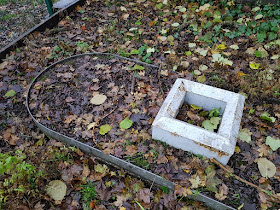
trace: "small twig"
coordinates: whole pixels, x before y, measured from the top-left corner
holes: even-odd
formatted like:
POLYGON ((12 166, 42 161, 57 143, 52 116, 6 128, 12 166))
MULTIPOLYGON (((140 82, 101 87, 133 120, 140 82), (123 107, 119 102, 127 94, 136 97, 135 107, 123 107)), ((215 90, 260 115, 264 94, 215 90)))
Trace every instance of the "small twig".
POLYGON ((163 94, 162 86, 161 79, 161 75, 162 65, 161 63, 158 69, 157 75, 159 87, 159 93, 162 94, 163 94))
POLYGON ((212 158, 211 157, 210 162, 214 163, 224 170, 226 172, 231 176, 240 181, 255 188, 260 191, 266 193, 267 195, 272 197, 278 201, 276 202, 280 202, 280 197, 274 194, 270 191, 264 189, 250 182, 245 180, 229 171, 229 170, 214 158, 212 158))
POLYGON ((133 94, 134 90, 135 82, 136 78, 135 80, 134 72, 132 75, 131 89, 131 94, 133 94))
POLYGON ((116 107, 109 112, 109 113, 102 117, 102 119, 104 119, 111 114, 118 108, 116 107))
POLYGON ((154 179, 150 187, 150 192, 152 188, 154 183, 155 179, 154 179))

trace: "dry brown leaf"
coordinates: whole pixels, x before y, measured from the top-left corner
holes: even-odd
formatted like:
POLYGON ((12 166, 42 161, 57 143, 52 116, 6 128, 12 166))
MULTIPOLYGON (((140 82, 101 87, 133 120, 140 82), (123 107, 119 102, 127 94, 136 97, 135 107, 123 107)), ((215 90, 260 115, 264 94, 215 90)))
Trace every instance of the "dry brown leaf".
POLYGON ((122 203, 125 202, 127 200, 126 195, 120 194, 122 195, 117 195, 117 197, 116 195, 117 199, 113 204, 116 206, 120 207, 124 204, 122 203))
POLYGON ((90 175, 90 170, 88 166, 84 165, 83 168, 82 177, 88 177, 89 173, 90 175))
POLYGON ((163 163, 164 164, 168 162, 168 160, 164 155, 160 154, 159 156, 158 154, 157 163, 158 164, 162 164, 163 163))
POLYGON ((137 147, 134 145, 129 145, 125 147, 127 148, 126 149, 125 154, 131 156, 132 156, 137 153, 137 147))
POLYGON ((152 194, 153 193, 151 193, 149 188, 144 188, 140 189, 140 190, 138 194, 139 199, 146 203, 150 203, 150 198, 152 194))

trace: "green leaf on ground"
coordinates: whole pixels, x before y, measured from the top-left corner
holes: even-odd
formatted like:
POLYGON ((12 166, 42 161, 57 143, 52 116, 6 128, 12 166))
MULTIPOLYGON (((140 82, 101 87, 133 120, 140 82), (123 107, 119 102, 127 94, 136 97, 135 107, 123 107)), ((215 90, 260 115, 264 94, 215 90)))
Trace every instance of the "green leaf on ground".
POLYGON ((139 54, 139 50, 135 49, 133 49, 130 53, 131 55, 138 54, 139 54))
POLYGON ((217 185, 221 184, 222 183, 221 179, 219 179, 215 177, 216 172, 214 171, 210 172, 208 175, 207 173, 206 180, 206 187, 209 191, 213 192, 217 192, 218 188, 217 190, 217 185))
POLYGON ((210 122, 215 125, 218 126, 220 122, 220 119, 222 118, 218 117, 211 117, 210 122))
POLYGON ((107 133, 111 130, 111 126, 107 124, 100 126, 100 131, 98 132, 102 135, 105 135, 107 133))
POLYGON ((12 97, 16 95, 16 92, 13 90, 8 91, 5 95, 5 97, 8 97, 6 98, 12 97))
POLYGON ((262 57, 262 52, 261 52, 257 50, 254 52, 254 55, 257 57, 262 57))
POLYGON ((255 70, 259 68, 260 64, 258 63, 251 63, 249 64, 250 68, 255 70))
POLYGON ((249 129, 245 128, 243 129, 241 129, 238 134, 238 138, 242 141, 249 143, 251 142, 251 136, 252 134, 249 129))
POLYGON ((126 118, 124 120, 120 122, 119 126, 121 127, 119 128, 125 129, 129 129, 132 125, 133 123, 130 119, 126 118))
POLYGON ((266 145, 270 146, 270 148, 274 151, 276 151, 279 147, 280 149, 280 139, 275 139, 269 136, 267 136, 266 141, 266 145))
POLYGON ((195 110, 201 110, 203 108, 192 104, 191 103, 191 107, 195 110))
POLYGON ((138 65, 134 65, 133 69, 136 70, 144 70, 145 68, 145 67, 138 65))
POLYGON ((94 166, 94 170, 95 172, 103 174, 104 173, 106 173, 110 170, 108 168, 104 163, 103 166, 101 164, 97 164, 95 165, 94 166))
POLYGON ((269 121, 270 122, 274 123, 276 119, 276 118, 269 116, 271 115, 267 112, 263 112, 260 116, 260 119, 269 121))
POLYGON ((197 77, 197 82, 202 83, 203 83, 207 80, 206 79, 205 75, 202 75, 197 77))
POLYGON ((217 125, 214 125, 213 122, 212 124, 210 120, 206 120, 202 122, 202 127, 206 129, 207 130, 214 132, 215 129, 217 129, 217 125))

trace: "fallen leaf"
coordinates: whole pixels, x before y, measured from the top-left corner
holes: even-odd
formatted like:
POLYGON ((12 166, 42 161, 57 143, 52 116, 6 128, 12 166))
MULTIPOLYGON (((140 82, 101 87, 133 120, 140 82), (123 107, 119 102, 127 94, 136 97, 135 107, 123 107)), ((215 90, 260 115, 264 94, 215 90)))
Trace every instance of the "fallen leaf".
POLYGON ((227 49, 225 48, 227 47, 223 44, 221 44, 216 47, 221 50, 227 49))
POLYGON ((255 70, 258 69, 259 69, 260 64, 258 63, 253 63, 253 62, 249 64, 250 68, 255 70))
POLYGON ((145 67, 138 65, 134 65, 133 70, 144 70, 145 68, 145 67))
POLYGON ((146 203, 150 203, 150 198, 152 194, 153 193, 151 193, 149 188, 144 188, 140 189, 140 190, 138 194, 139 199, 145 202, 146 203))
POLYGON ((9 90, 5 95, 5 97, 10 98, 8 97, 12 97, 16 95, 16 92, 13 90, 9 90))
POLYGON ((173 27, 177 27, 181 24, 175 22, 175 23, 172 24, 173 27))
POLYGON ((204 65, 200 65, 199 68, 200 71, 206 71, 208 68, 208 66, 204 65))
POLYGON ((246 128, 244 128, 240 130, 238 134, 238 138, 242 141, 246 141, 245 142, 249 143, 251 142, 251 138, 252 132, 250 132, 250 130, 246 128))
POLYGON ((191 188, 198 188, 201 183, 199 176, 196 176, 189 179, 189 180, 192 185, 191 188))
POLYGON ((102 94, 98 94, 94 96, 90 101, 92 104, 97 105, 103 104, 106 100, 107 98, 107 96, 102 94))
POLYGON ((167 40, 167 37, 165 36, 157 36, 157 38, 163 42, 167 40))
POLYGON ((129 16, 129 14, 123 14, 122 17, 124 20, 127 20, 129 16))
POLYGON ((126 145, 126 150, 125 154, 127 155, 132 156, 137 153, 137 147, 134 145, 128 145, 127 147, 126 145))
POLYGON ((197 110, 201 110, 202 108, 202 107, 191 104, 192 105, 190 105, 192 109, 197 110))
POLYGON ((196 75, 201 75, 201 72, 198 70, 194 70, 193 74, 194 73, 196 75))
POLYGON ((152 53, 155 52, 155 48, 147 48, 146 52, 148 53, 152 53))
POLYGON ((274 123, 276 120, 276 118, 269 116, 271 115, 267 112, 263 112, 260 116, 260 119, 269 121, 270 122, 274 123))
POLYGON ((91 128, 95 129, 93 128, 98 124, 95 122, 90 123, 87 127, 88 130, 92 129, 91 128))
POLYGON ((271 56, 271 58, 269 59, 275 60, 279 58, 280 58, 280 54, 278 54, 271 56))
POLYGON ((188 44, 189 48, 193 48, 196 47, 196 43, 190 43, 188 44))
POLYGON ((84 165, 83 168, 82 177, 88 177, 89 173, 90 175, 90 170, 88 166, 84 165))
POLYGON ((259 14, 255 16, 255 20, 262 19, 263 17, 263 15, 261 14, 259 14))
POLYGON ((239 46, 237 45, 232 45, 228 47, 232 48, 230 49, 238 50, 239 48, 239 46))
POLYGON ((276 168, 274 164, 275 163, 273 163, 267 159, 265 158, 259 158, 257 161, 258 167, 260 172, 263 177, 267 177, 269 178, 274 176, 276 172, 276 168))
POLYGON ((128 129, 132 126, 133 122, 128 118, 125 118, 125 119, 121 121, 119 125, 120 127, 120 128, 124 129, 128 129))
POLYGON ((215 197, 219 200, 223 200, 228 196, 226 196, 228 193, 228 188, 223 182, 222 184, 219 188, 218 194, 217 192, 215 195, 215 197))
POLYGON ((9 63, 6 61, 2 62, 0 65, 0 69, 2 69, 9 63))
POLYGON ((275 139, 269 136, 267 136, 266 141, 266 145, 270 146, 270 148, 274 151, 276 151, 279 147, 280 149, 280 139, 275 139))
POLYGON ((54 180, 50 182, 49 181, 48 187, 47 185, 46 191, 49 196, 56 201, 58 201, 63 200, 66 194, 66 191, 67 187, 66 187, 65 183, 59 180, 54 180))
POLYGON ((238 79, 239 78, 243 76, 246 76, 246 74, 242 72, 238 71, 237 74, 238 79))
POLYGON ((168 160, 164 155, 160 154, 159 154, 157 158, 157 164, 162 164, 163 163, 164 164, 168 162, 168 160))
POLYGON ((94 164, 94 168, 95 172, 103 174, 103 173, 107 173, 109 171, 108 167, 104 164, 103 165, 99 164, 95 165, 94 164))
POLYGON ((123 205, 123 201, 124 202, 129 198, 125 197, 127 196, 122 194, 120 195, 116 195, 116 199, 117 198, 115 202, 113 202, 114 205, 120 207, 123 205))
POLYGON ((204 83, 206 80, 206 79, 205 75, 202 75, 197 77, 197 81, 200 83, 204 83))
POLYGON ((107 133, 111 130, 111 126, 107 124, 100 126, 100 131, 98 132, 102 135, 105 135, 107 133))
POLYGON ((206 187, 209 191, 213 192, 217 192, 218 188, 217 190, 217 185, 221 184, 222 182, 221 180, 215 177, 216 172, 215 171, 211 171, 208 175, 207 173, 206 182, 206 187))
POLYGON ((253 55, 255 51, 256 50, 252 47, 250 48, 248 48, 245 52, 251 55, 253 55))

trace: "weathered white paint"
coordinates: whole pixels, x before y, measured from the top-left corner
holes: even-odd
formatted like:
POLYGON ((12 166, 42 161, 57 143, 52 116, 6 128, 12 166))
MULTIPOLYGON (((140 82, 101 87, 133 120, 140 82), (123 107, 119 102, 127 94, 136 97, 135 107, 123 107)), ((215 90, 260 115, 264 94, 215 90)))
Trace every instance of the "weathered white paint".
POLYGON ((237 137, 241 120, 245 98, 244 96, 225 90, 183 79, 177 79, 164 102, 152 125, 152 138, 158 140, 165 142, 174 147, 210 158, 214 157, 225 166, 234 152, 237 137), (221 107, 222 119, 217 133, 209 131, 203 128, 195 126, 179 120, 175 119, 181 106, 185 102, 202 107, 203 109, 208 110, 221 107))

